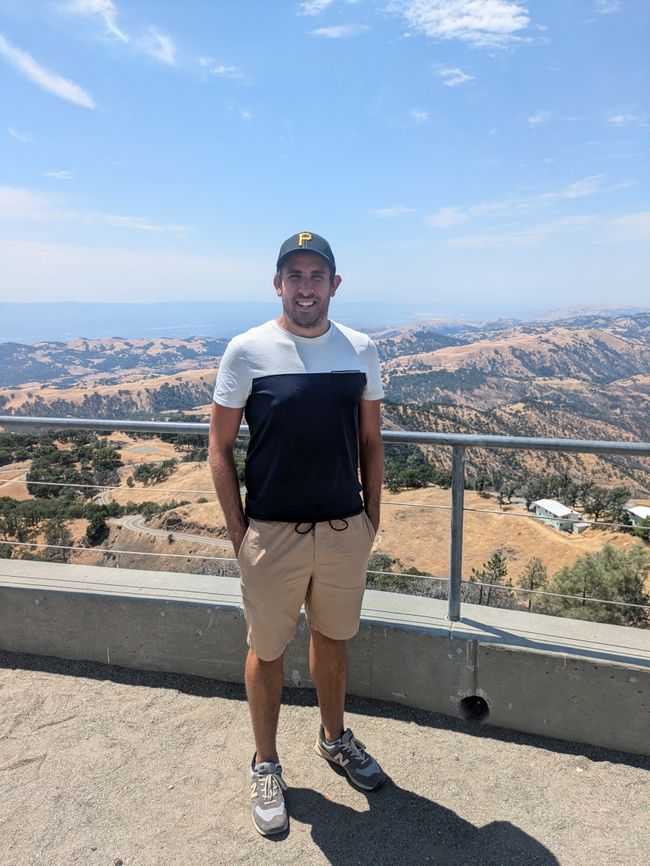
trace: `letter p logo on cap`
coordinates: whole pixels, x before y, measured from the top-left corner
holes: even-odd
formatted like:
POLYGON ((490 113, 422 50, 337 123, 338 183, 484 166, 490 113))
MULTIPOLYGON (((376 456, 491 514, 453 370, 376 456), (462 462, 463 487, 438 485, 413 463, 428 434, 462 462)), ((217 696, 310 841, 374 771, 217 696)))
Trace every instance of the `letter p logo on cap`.
POLYGON ((304 243, 312 240, 313 238, 312 234, 308 232, 301 232, 298 236, 298 247, 302 247, 304 243))

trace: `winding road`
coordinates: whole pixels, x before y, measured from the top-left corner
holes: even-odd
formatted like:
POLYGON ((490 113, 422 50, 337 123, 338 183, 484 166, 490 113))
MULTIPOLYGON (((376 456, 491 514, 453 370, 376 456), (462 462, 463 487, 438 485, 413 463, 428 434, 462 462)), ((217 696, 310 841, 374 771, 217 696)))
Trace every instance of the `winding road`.
POLYGON ((145 518, 141 515, 136 514, 120 518, 114 519, 114 524, 128 529, 140 533, 167 539, 171 535, 175 541, 184 541, 210 545, 225 550, 233 551, 231 540, 166 530, 153 529, 145 525, 145 518))

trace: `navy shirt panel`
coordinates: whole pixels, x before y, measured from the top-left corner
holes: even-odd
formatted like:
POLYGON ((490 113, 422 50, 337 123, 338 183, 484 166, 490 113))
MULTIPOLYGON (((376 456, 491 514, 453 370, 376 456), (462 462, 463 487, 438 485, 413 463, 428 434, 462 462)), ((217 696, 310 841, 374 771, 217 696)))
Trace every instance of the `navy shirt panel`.
POLYGON ((323 373, 290 373, 254 377, 244 415, 251 431, 245 470, 247 516, 257 519, 296 522, 314 522, 350 516, 363 510, 358 472, 358 443, 359 405, 367 378, 361 370, 323 373))

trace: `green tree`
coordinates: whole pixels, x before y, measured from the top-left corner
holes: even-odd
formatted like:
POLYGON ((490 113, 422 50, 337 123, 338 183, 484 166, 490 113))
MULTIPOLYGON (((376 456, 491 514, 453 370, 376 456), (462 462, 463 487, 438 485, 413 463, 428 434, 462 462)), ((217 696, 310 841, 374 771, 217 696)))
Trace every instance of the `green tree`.
POLYGON ((377 574, 372 572, 385 572, 392 573, 395 560, 385 553, 373 552, 369 556, 367 569, 367 587, 377 589, 386 589, 392 586, 393 579, 390 574, 377 574))
MULTIPOLYGON (((545 586, 548 582, 548 576, 546 567, 543 562, 539 557, 532 557, 527 563, 518 579, 518 585, 523 588, 531 590, 538 590, 545 586)), ((528 610, 532 611, 534 595, 531 592, 528 596, 528 610)))
POLYGON ((615 487, 609 491, 606 513, 607 518, 611 523, 629 524, 629 519, 624 508, 630 497, 630 490, 624 487, 615 487))
POLYGON ((593 485, 589 491, 584 501, 584 508, 587 513, 592 515, 595 521, 598 521, 602 515, 606 512, 610 500, 609 491, 605 488, 600 487, 593 485))
MULTIPOLYGON (((489 606, 493 591, 495 585, 503 586, 508 573, 507 565, 505 557, 501 551, 497 550, 492 555, 488 561, 484 563, 483 568, 479 570, 472 569, 469 579, 469 583, 479 583, 478 604, 482 604, 485 597, 485 604, 489 606)), ((513 596, 511 591, 505 593, 501 592, 495 597, 500 599, 513 596)))
POLYGON ((45 556, 48 561, 67 563, 70 558, 70 551, 59 548, 71 546, 72 542, 72 536, 70 532, 62 518, 57 516, 49 519, 45 524, 44 531, 46 543, 56 547, 46 549, 45 556))
POLYGON ((629 607, 592 602, 590 598, 637 605, 650 605, 650 596, 644 586, 650 573, 650 553, 640 543, 631 548, 621 550, 606 544, 600 552, 579 556, 571 565, 566 566, 554 575, 548 590, 572 598, 547 598, 543 604, 544 612, 576 619, 580 619, 641 627, 646 627, 648 622, 648 611, 638 607, 629 607))
POLYGON ((85 534, 86 541, 92 546, 96 546, 102 543, 109 535, 109 528, 106 522, 104 515, 98 511, 91 518, 85 534))
POLYGON ((133 473, 134 480, 143 483, 145 486, 149 484, 158 484, 170 477, 177 467, 177 462, 174 458, 158 463, 143 463, 136 467, 133 473))
POLYGON ((475 483, 475 490, 479 493, 483 492, 489 480, 487 476, 481 471, 478 472, 475 483))

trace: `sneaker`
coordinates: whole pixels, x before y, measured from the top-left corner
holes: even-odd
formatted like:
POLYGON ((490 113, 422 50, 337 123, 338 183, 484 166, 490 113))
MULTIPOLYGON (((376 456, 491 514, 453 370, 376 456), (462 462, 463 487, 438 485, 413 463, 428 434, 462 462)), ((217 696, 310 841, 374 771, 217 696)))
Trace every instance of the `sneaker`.
POLYGON ((343 734, 340 739, 331 744, 325 740, 322 725, 314 748, 317 754, 334 764, 339 765, 346 773, 351 782, 357 787, 366 790, 373 790, 381 786, 387 777, 376 760, 365 751, 365 745, 355 738, 351 730, 347 729, 343 734))
POLYGON ((288 816, 284 796, 284 792, 287 786, 282 777, 282 768, 279 764, 269 761, 252 765, 250 770, 251 790, 251 806, 253 823, 257 831, 262 835, 270 835, 283 832, 288 828, 288 816))

